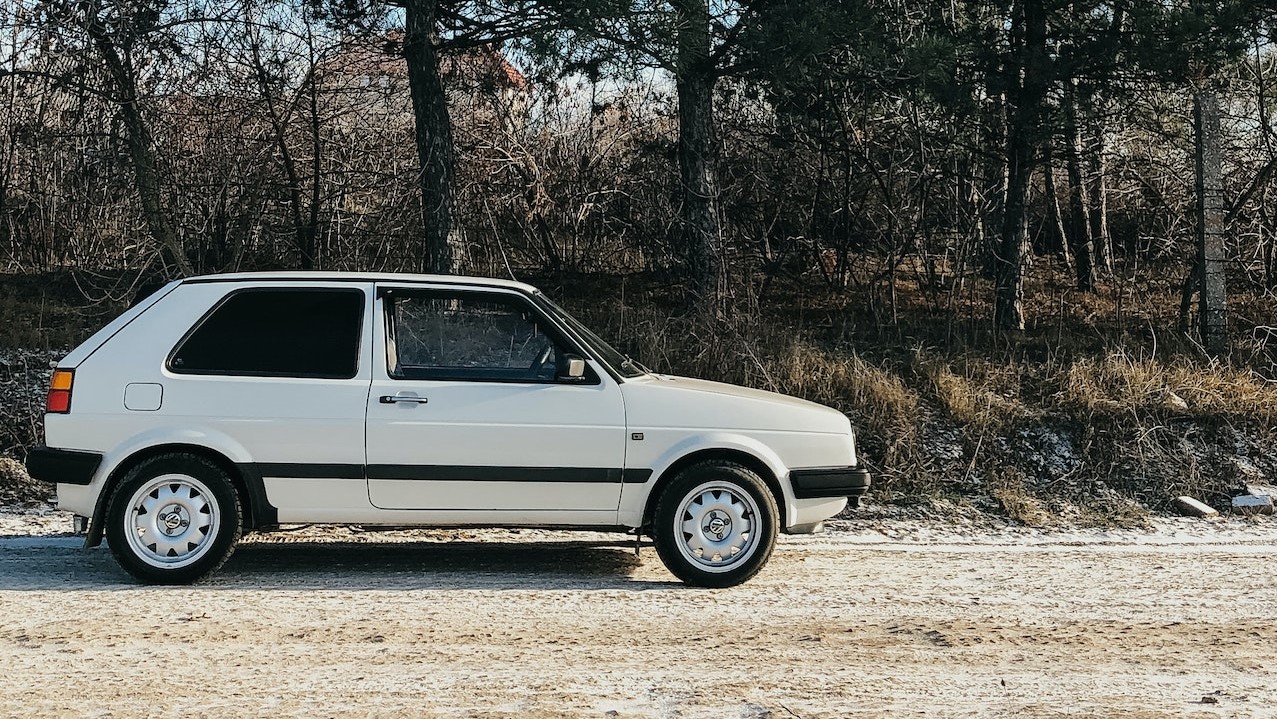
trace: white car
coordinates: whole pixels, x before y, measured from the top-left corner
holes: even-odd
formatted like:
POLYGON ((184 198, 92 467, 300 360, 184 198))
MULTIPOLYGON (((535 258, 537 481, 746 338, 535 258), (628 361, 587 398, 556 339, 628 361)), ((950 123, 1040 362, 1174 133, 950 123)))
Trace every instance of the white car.
POLYGON ((655 374, 623 356, 532 286, 502 280, 421 275, 281 272, 216 275, 173 281, 130 309, 63 358, 53 374, 45 419, 46 446, 31 450, 26 464, 32 477, 57 484, 59 506, 86 519, 88 547, 106 540, 123 569, 146 583, 187 583, 206 577, 226 561, 242 533, 294 523, 346 523, 368 525, 549 527, 624 531, 651 536, 666 567, 689 584, 718 587, 736 585, 757 574, 772 552, 778 531, 808 533, 867 491, 870 476, 859 464, 849 418, 830 408, 782 395, 719 383, 655 374))

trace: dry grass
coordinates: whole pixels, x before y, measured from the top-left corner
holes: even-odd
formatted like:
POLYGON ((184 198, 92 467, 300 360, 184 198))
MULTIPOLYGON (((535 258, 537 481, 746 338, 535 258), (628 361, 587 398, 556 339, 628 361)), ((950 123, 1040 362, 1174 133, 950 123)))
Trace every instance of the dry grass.
POLYGON ((1123 353, 1113 353, 1100 358, 1082 358, 1070 364, 1061 375, 1058 399, 1061 406, 1094 415, 1145 414, 1154 416, 1179 415, 1200 418, 1216 418, 1272 423, 1277 417, 1277 384, 1266 381, 1252 371, 1232 369, 1217 364, 1201 364, 1181 359, 1167 363, 1135 358, 1123 353))
POLYGON ((1069 513, 1068 520, 1079 527, 1111 527, 1131 529, 1146 529, 1152 526, 1149 509, 1129 497, 1110 491, 1091 496, 1080 497, 1074 512, 1069 513))
POLYGON ((1037 527, 1045 527, 1059 523, 1059 518, 1057 514, 1047 510, 1044 502, 1026 489, 1024 477, 1021 473, 1006 469, 992 471, 987 487, 988 494, 999 504, 1002 511, 1008 518, 1028 526, 1037 527))
POLYGON ((935 472, 922 437, 926 417, 930 414, 922 397, 908 385, 902 375, 886 366, 873 363, 854 353, 841 353, 820 349, 804 343, 792 343, 771 362, 771 374, 778 381, 774 389, 835 407, 849 415, 857 427, 860 455, 874 468, 879 486, 905 486, 928 492, 935 491, 935 472))
POLYGON ((915 424, 921 399, 917 393, 907 386, 900 375, 886 368, 869 362, 855 354, 841 354, 816 348, 809 344, 795 342, 780 352, 770 365, 778 390, 842 408, 846 411, 859 414, 883 428, 903 429, 915 424))
POLYGON ((940 406, 960 425, 969 425, 982 430, 1005 428, 1034 414, 1021 398, 1021 391, 1023 368, 1017 364, 996 364, 986 359, 962 357, 953 362, 919 352, 915 363, 918 371, 928 384, 940 406))

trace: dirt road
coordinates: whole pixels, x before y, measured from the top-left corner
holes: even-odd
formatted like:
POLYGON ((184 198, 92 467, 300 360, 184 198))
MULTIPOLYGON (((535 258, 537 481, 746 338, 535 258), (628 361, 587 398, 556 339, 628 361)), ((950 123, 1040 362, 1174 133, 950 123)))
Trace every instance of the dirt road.
POLYGON ((675 583, 649 547, 639 561, 613 537, 532 532, 368 533, 308 530, 245 543, 214 581, 194 588, 143 588, 129 583, 105 550, 83 551, 75 537, 50 535, 53 520, 0 514, 0 716, 220 717, 261 716, 631 717, 764 717, 933 716, 1048 717, 1277 716, 1277 530, 1240 524, 1223 534, 1184 523, 1158 533, 999 536, 914 533, 896 540, 853 523, 823 537, 784 537, 768 568, 747 586, 723 591, 692 590, 675 583))

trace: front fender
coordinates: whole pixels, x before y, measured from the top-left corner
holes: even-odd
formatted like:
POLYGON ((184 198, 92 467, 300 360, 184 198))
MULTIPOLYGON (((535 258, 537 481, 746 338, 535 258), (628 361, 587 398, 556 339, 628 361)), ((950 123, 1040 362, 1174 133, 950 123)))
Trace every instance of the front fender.
MULTIPOLYGON (((724 451, 739 452, 750 456, 765 465, 777 479, 784 499, 785 515, 782 519, 785 527, 792 525, 796 517, 793 507, 794 495, 787 479, 789 469, 776 452, 761 441, 740 433, 725 431, 712 431, 689 436, 671 445, 662 451, 646 465, 652 469, 651 475, 644 484, 628 484, 623 487, 618 520, 621 525, 637 527, 641 525, 644 511, 651 495, 667 472, 680 461, 694 454, 709 451, 724 451)), ((627 457, 627 468, 637 467, 638 463, 632 465, 627 457)))

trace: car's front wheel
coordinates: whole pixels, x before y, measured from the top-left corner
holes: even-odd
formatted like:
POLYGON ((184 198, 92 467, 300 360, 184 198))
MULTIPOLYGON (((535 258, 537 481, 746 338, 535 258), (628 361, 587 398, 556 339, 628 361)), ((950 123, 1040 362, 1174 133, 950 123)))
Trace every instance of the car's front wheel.
POLYGON ((218 569, 230 556, 241 533, 239 501, 235 489, 224 471, 203 457, 176 453, 158 456, 143 461, 129 471, 113 492, 106 511, 106 538, 116 559, 127 572, 141 581, 158 584, 185 584, 200 580, 218 569))
POLYGON ((746 467, 728 462, 706 462, 687 467, 667 485, 659 498, 653 518, 652 534, 659 556, 670 571, 688 584, 706 587, 728 587, 740 584, 757 574, 768 560, 774 548, 777 533, 778 511, 774 497, 758 475, 746 467))

